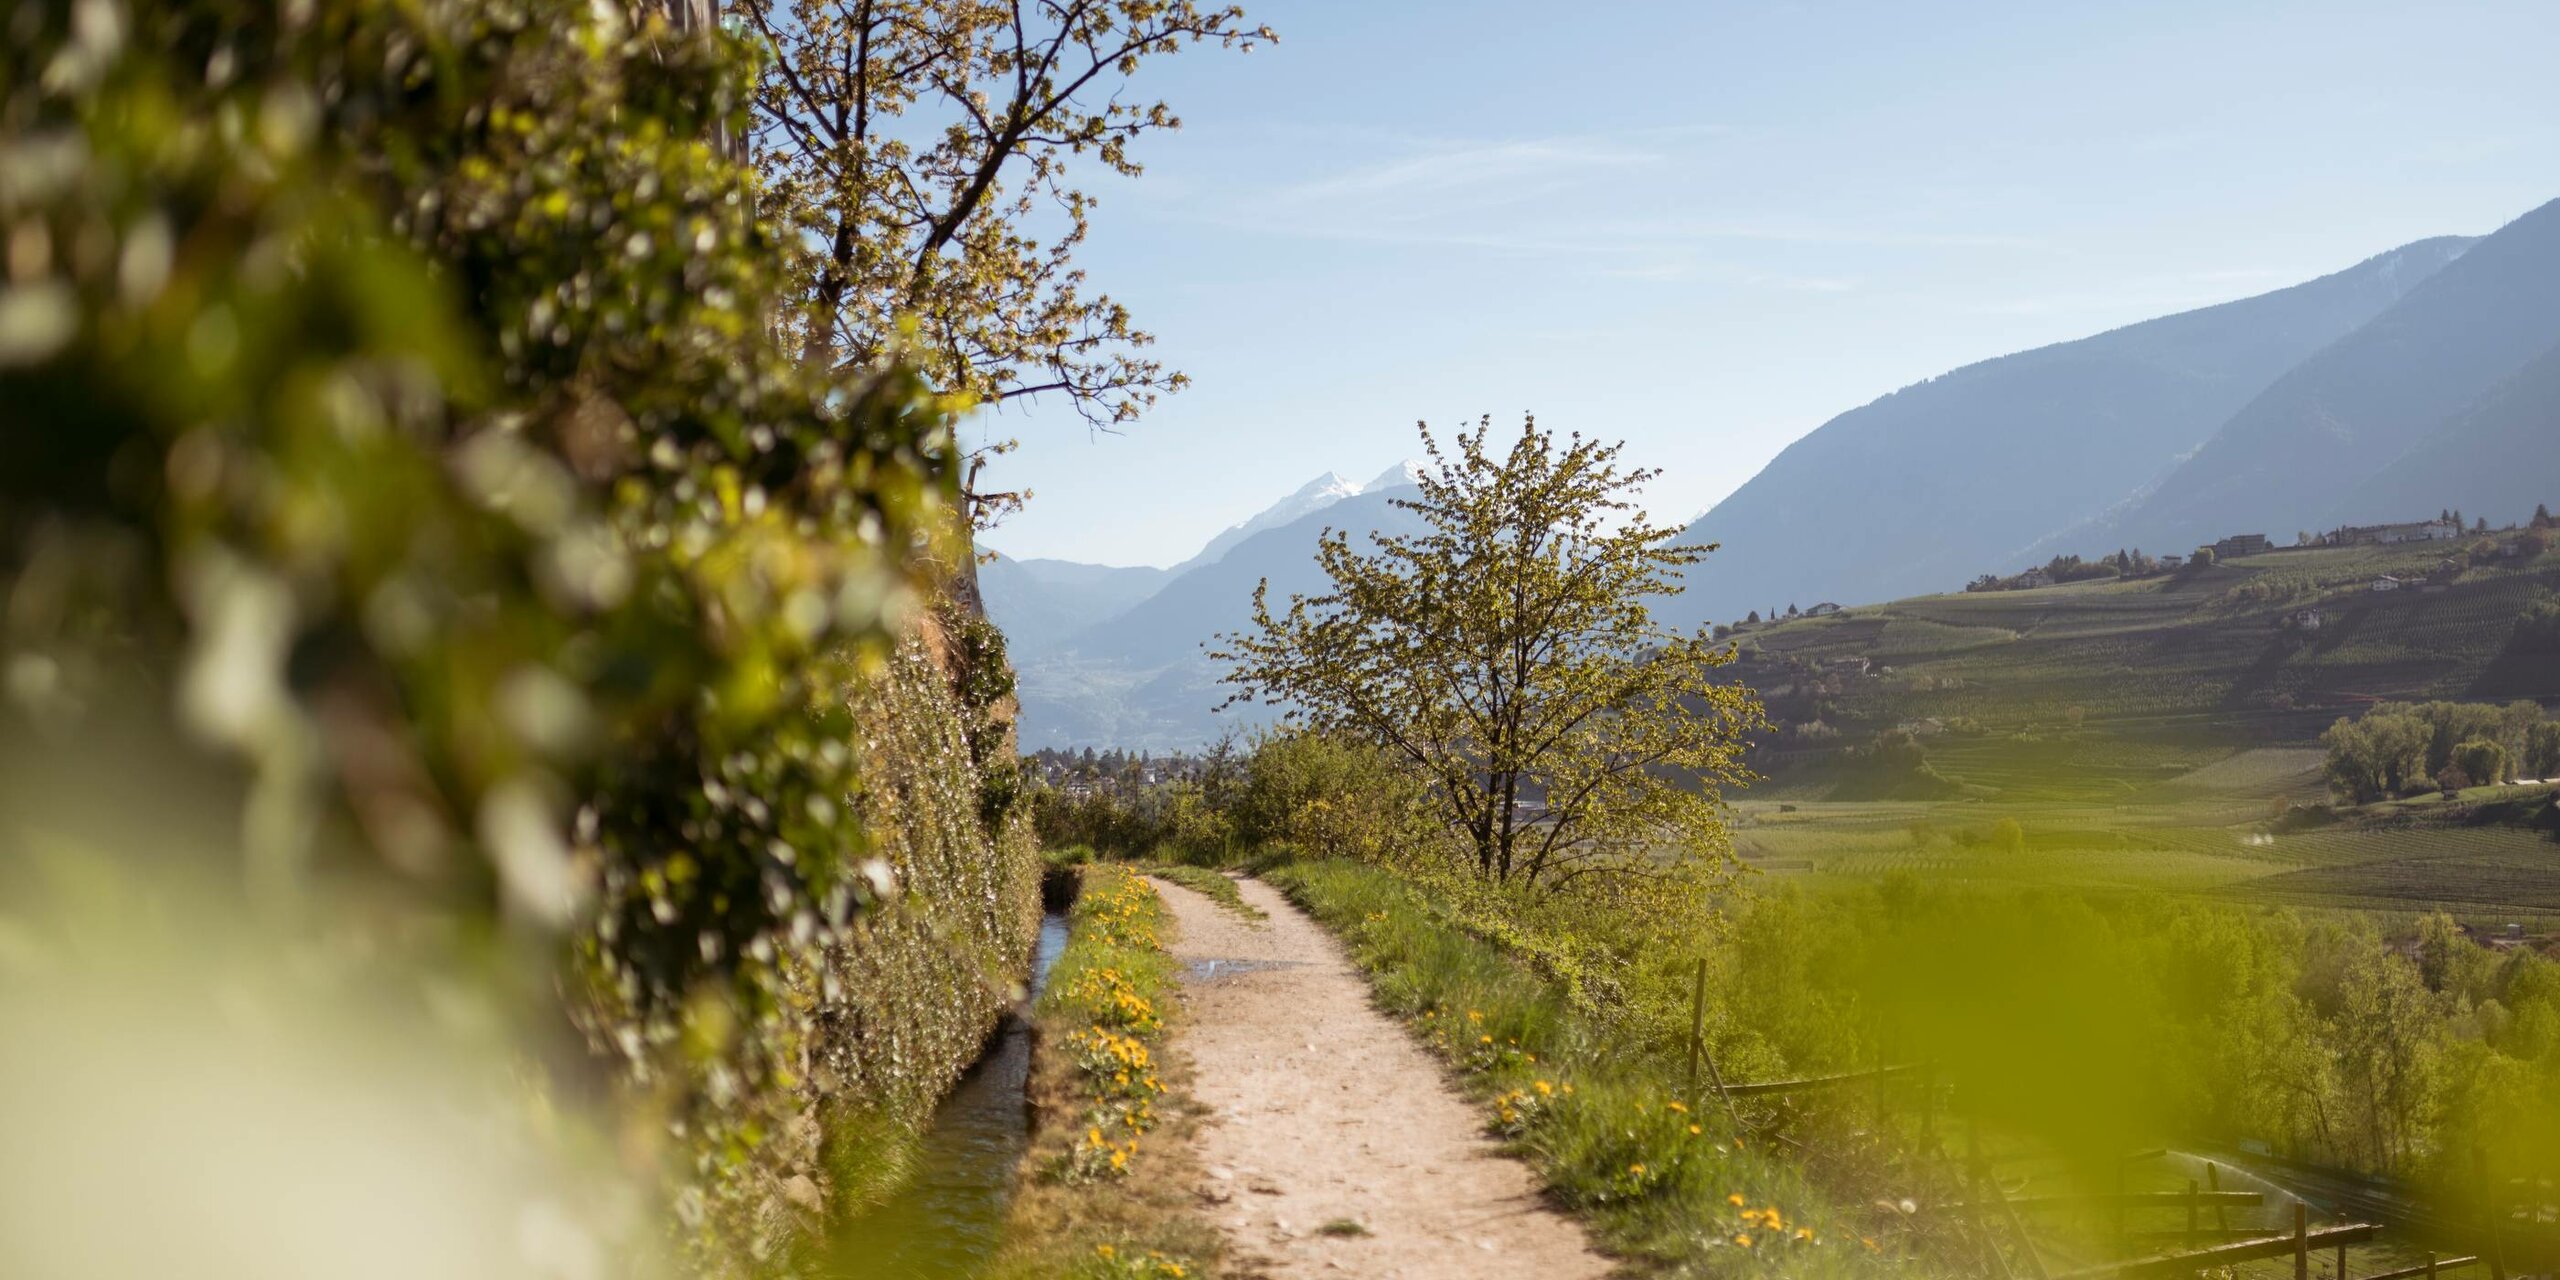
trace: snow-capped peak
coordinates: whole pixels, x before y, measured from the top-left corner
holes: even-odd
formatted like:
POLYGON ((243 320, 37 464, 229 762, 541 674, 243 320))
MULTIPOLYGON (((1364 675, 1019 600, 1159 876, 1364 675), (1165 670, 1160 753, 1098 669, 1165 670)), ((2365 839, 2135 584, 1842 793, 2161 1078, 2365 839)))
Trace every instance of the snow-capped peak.
POLYGON ((1328 471, 1249 519, 1230 527, 1211 539, 1197 555, 1173 568, 1174 573, 1217 561, 1236 545, 1256 533, 1295 521, 1363 491, 1362 487, 1346 480, 1337 473, 1328 471))
POLYGON ((1425 465, 1420 459, 1406 459, 1389 468, 1360 488, 1359 492, 1368 493, 1415 484, 1418 476, 1424 473, 1425 465))

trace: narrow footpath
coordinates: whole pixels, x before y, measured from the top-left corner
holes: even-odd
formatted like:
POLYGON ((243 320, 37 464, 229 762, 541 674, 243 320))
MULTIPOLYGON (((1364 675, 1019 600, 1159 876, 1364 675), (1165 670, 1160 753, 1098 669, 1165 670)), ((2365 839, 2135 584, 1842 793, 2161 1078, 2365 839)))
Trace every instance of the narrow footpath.
POLYGON ((1199 1195, 1234 1247, 1236 1276, 1276 1278, 1351 1276, 1423 1280, 1577 1280, 1610 1272, 1574 1222, 1543 1202, 1530 1170, 1501 1154, 1483 1133, 1483 1117, 1452 1090, 1435 1060, 1370 1003, 1368 986, 1333 939, 1271 887, 1247 878, 1238 885, 1245 900, 1269 916, 1252 922, 1195 892, 1154 880, 1181 928, 1173 954, 1189 968, 1179 1044, 1196 1065, 1194 1093, 1209 1113, 1197 1140, 1206 1175, 1199 1195))

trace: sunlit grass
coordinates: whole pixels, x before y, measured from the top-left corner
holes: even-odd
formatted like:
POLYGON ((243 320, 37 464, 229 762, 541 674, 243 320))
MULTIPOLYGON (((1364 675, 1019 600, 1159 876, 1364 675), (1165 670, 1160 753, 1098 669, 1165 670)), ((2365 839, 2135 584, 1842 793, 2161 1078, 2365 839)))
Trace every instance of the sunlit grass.
POLYGON ((1453 1068, 1470 1094, 1484 1106, 1489 1129, 1535 1166, 1558 1201, 1582 1215, 1604 1247, 1650 1264, 1695 1267, 1699 1274, 1772 1274, 1813 1277, 1928 1274, 1889 1257, 1896 1245, 1868 1215, 1835 1206, 1807 1182, 1798 1163, 1738 1136, 1722 1113, 1680 1097, 1685 1085, 1676 1062, 1574 1011, 1566 994, 1445 920, 1415 888, 1384 870, 1333 861, 1273 870, 1269 878, 1337 934, 1372 980, 1378 1002, 1453 1068))

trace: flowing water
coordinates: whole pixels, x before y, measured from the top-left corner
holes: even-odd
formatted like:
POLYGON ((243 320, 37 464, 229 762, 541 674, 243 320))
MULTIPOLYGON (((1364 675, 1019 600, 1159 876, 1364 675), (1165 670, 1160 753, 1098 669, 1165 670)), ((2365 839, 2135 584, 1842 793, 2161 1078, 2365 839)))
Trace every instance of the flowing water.
MULTIPOLYGON (((940 1106, 920 1148, 915 1177, 897 1197, 841 1229, 835 1242, 836 1275, 842 1280, 962 1280, 978 1272, 1000 1246, 1005 1215, 1017 1168, 1029 1144, 1030 1120, 1026 1091, 1031 1054, 1029 1028, 1020 1018, 1008 1017, 991 1048, 971 1067, 940 1106)), ((1066 916, 1052 913, 1043 919, 1035 948, 1031 993, 1036 999, 1067 939, 1066 916)))

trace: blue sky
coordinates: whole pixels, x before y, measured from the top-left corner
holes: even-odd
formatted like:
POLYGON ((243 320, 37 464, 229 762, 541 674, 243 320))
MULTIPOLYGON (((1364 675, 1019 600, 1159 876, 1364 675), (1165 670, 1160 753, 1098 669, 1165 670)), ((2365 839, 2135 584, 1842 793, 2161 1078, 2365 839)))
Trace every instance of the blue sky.
POLYGON ((1786 444, 1845 408, 1968 362, 2297 282, 2429 234, 2483 233, 2560 193, 2560 3, 1732 3, 1266 0, 1247 8, 1282 40, 1247 57, 1196 49, 1142 71, 1136 90, 1171 102, 1185 128, 1145 144, 1143 178, 1105 182, 1085 266, 1160 339, 1155 352, 1194 382, 1118 435, 1096 435, 1060 408, 1015 409, 974 422, 970 433, 1023 439, 991 479, 1035 490, 1033 505, 986 539, 1012 555, 1165 565, 1322 472, 1365 478, 1414 453, 1413 428, 1535 411, 1545 424, 1628 441, 1630 460, 1666 470, 1651 495, 1656 514, 1686 519, 1737 487, 1786 444))

